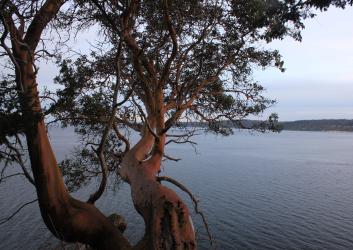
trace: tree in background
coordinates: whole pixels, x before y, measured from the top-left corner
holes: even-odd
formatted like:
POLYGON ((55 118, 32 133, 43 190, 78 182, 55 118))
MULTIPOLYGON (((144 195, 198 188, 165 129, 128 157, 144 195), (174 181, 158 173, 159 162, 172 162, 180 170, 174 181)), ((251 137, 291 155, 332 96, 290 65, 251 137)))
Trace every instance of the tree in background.
MULTIPOLYGON (((28 3, 20 1, 2 1, 1 15, 2 27, 1 47, 11 62, 13 73, 2 80, 0 120, 2 150, 0 154, 3 160, 14 160, 22 166, 23 172, 36 187, 39 204, 44 222, 54 235, 64 241, 85 243, 99 249, 196 249, 195 234, 188 208, 173 190, 161 184, 162 180, 171 182, 191 196, 197 209, 197 202, 188 189, 177 181, 169 177, 159 176, 163 159, 178 160, 165 154, 165 146, 171 143, 193 143, 190 139, 195 132, 195 125, 207 124, 207 130, 226 135, 232 133, 232 125, 243 127, 242 120, 250 115, 258 115, 274 103, 262 95, 263 87, 252 80, 252 68, 274 66, 283 71, 283 63, 278 52, 263 49, 263 44, 288 36, 300 41, 300 31, 304 28, 303 20, 314 16, 311 11, 315 9, 325 10, 331 5, 344 7, 353 1, 265 1, 261 0, 213 1, 112 1, 77 1, 70 3, 59 13, 59 8, 65 1, 46 0, 28 3), (80 28, 98 24, 102 39, 90 55, 82 55, 75 60, 65 59, 60 62, 60 72, 54 81, 63 86, 56 91, 43 93, 54 102, 42 109, 37 91, 35 62, 36 49, 43 30, 56 15, 58 28, 80 28), (93 204, 105 190, 109 173, 114 173, 131 186, 131 193, 134 206, 145 220, 145 235, 133 248, 122 234, 93 204), (101 178, 100 186, 85 203, 70 197, 50 146, 44 122, 44 113, 50 123, 59 122, 65 126, 74 126, 84 142, 76 157, 61 162, 61 169, 69 188, 73 190, 88 182, 91 177, 86 173, 94 173, 101 178), (25 136, 33 175, 33 179, 21 160, 21 134, 25 136), (142 136, 134 146, 130 146, 130 139, 128 135, 133 129, 142 136), (174 126, 182 126, 182 133, 169 130, 174 126)), ((272 115, 267 122, 260 124, 262 129, 275 129, 278 116, 272 115)))

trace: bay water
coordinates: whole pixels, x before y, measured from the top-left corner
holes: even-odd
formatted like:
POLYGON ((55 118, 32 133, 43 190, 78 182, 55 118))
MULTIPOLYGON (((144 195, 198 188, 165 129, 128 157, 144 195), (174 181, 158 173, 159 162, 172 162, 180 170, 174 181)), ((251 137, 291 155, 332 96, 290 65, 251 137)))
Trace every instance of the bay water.
MULTIPOLYGON (((270 133, 250 133, 246 131, 235 131, 234 135, 226 137, 202 133, 194 138, 197 143, 196 150, 189 145, 168 145, 167 153, 182 160, 176 162, 164 161, 162 174, 173 177, 189 188, 200 201, 199 206, 205 215, 214 239, 214 245, 210 246, 201 220, 198 215, 192 214, 198 237, 199 249, 353 249, 353 133, 339 132, 307 132, 285 131, 278 134, 270 133)), ((49 233, 41 219, 37 202, 26 207, 10 221, 0 226, 0 249, 52 249, 60 243, 49 233)), ((96 204, 106 215, 117 213, 123 215, 128 223, 125 234, 132 242, 136 242, 142 237, 144 230, 143 221, 133 208, 130 196, 130 190, 128 184, 120 184, 118 190, 109 189, 96 204)), ((36 198, 34 187, 21 177, 13 177, 0 185, 0 219, 9 215, 22 204, 36 198)), ((52 144, 58 160, 64 159, 79 142, 72 129, 63 129, 55 128, 50 131, 52 144)), ((92 190, 98 186, 97 182, 73 194, 75 197, 86 200, 92 190)), ((174 186, 166 184, 178 192, 193 211, 189 197, 174 186)))

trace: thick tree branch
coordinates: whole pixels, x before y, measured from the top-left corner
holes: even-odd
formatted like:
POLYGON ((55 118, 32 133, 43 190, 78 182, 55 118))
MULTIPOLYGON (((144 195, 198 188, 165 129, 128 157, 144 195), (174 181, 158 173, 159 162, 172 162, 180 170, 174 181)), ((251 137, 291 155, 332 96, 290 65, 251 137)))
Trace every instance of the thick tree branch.
POLYGON ((178 47, 177 36, 174 25, 172 23, 171 17, 169 11, 169 5, 168 0, 164 0, 164 18, 169 31, 169 34, 172 41, 173 46, 172 47, 172 52, 167 61, 164 67, 159 84, 163 86, 168 78, 169 77, 170 69, 172 63, 176 56, 178 51, 178 47))
POLYGON ((1 40, 1 45, 4 49, 9 57, 11 61, 15 67, 16 72, 18 72, 17 77, 18 77, 18 81, 16 81, 17 86, 18 90, 22 93, 24 93, 24 89, 22 84, 22 76, 20 72, 20 68, 18 63, 10 48, 6 45, 5 38, 6 40, 8 33, 9 35, 9 25, 6 20, 5 16, 2 10, 0 10, 0 14, 1 20, 3 24, 4 30, 4 32, 1 37, 0 42, 1 40))
POLYGON ((32 53, 34 53, 43 31, 48 24, 54 17, 62 5, 64 4, 65 0, 47 0, 36 14, 31 23, 29 26, 23 41, 26 43, 31 50, 32 53))
MULTIPOLYGON (((135 38, 131 34, 134 24, 134 19, 135 15, 138 10, 140 4, 138 0, 131 0, 129 5, 126 10, 123 14, 122 22, 123 28, 122 36, 127 45, 132 52, 133 56, 133 63, 136 70, 141 80, 145 86, 145 92, 148 88, 148 84, 157 84, 157 71, 152 62, 148 58, 143 51, 138 45, 135 38), (141 62, 148 74, 147 79, 144 71, 141 66, 141 62)), ((146 95, 150 96, 150 93, 146 93, 146 95)))

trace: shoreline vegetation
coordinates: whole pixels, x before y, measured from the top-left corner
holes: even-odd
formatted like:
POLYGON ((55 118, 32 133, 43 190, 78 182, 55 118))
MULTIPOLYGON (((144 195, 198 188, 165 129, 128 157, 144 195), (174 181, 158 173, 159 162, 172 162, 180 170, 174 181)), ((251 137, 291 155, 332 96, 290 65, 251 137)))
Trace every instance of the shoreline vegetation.
MULTIPOLYGON (((317 120, 308 120, 286 121, 279 122, 281 130, 298 131, 340 131, 353 132, 353 119, 321 119, 317 120)), ((177 125, 182 126, 197 126, 201 127, 208 126, 207 123, 191 122, 184 123, 182 122, 177 125)), ((243 120, 241 124, 245 127, 252 127, 261 122, 257 120, 243 120)), ((232 122, 226 121, 221 126, 228 127, 237 128, 241 128, 240 126, 230 123, 232 122)))
POLYGON ((292 121, 280 122, 280 126, 281 125, 283 130, 305 131, 340 131, 353 132, 353 120, 345 119, 322 119, 318 120, 304 120, 292 121))

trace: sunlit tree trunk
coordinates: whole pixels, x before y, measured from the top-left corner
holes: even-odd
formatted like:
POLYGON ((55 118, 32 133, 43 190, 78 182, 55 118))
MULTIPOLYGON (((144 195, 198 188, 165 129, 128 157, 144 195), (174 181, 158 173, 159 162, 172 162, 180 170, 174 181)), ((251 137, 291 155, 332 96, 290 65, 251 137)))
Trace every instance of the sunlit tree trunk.
POLYGON ((14 54, 19 60, 19 66, 21 83, 24 91, 22 97, 21 105, 23 110, 26 124, 26 136, 32 170, 34 175, 36 189, 38 197, 38 201, 42 217, 49 230, 57 237, 62 240, 70 242, 79 242, 88 244, 99 249, 126 249, 131 248, 129 244, 116 227, 93 205, 76 200, 70 196, 64 184, 63 179, 50 144, 43 118, 37 89, 36 76, 33 68, 30 54, 26 49, 14 54))
MULTIPOLYGON (((11 58, 16 70, 16 79, 25 128, 25 132, 32 171, 34 176, 34 182, 38 198, 39 207, 44 221, 49 230, 59 239, 70 242, 79 242, 88 244, 98 249, 129 249, 130 245, 119 230, 93 205, 81 202, 71 197, 66 188, 49 141, 39 99, 36 78, 36 71, 34 67, 34 52, 41 37, 42 32, 51 19, 55 16, 60 7, 65 2, 60 0, 49 0, 45 2, 31 22, 25 35, 21 31, 17 29, 11 16, 2 12, 2 21, 6 32, 10 34, 12 47, 11 51, 7 48, 7 52, 11 58)), ((6 47, 4 43, 2 47, 6 47)))
POLYGON ((161 134, 161 124, 164 125, 163 112, 155 113, 149 124, 151 128, 145 128, 144 134, 141 139, 125 156, 121 165, 120 174, 131 186, 131 193, 134 206, 144 219, 145 225, 145 233, 144 237, 135 248, 139 249, 196 249, 196 243, 194 227, 187 207, 181 199, 174 191, 157 181, 157 176, 160 171, 162 156, 163 156, 165 141, 165 134, 161 134), (155 129, 157 134, 153 135, 149 129, 155 129))

